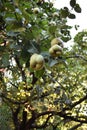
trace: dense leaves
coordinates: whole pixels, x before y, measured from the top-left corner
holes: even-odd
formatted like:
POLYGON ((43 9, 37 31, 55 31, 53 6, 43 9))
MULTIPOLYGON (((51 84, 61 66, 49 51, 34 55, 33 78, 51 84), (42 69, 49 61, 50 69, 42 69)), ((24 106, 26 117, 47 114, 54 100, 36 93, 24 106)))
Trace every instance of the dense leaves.
MULTIPOLYGON (((75 39, 75 43, 71 50, 69 50, 62 45, 62 48, 60 45, 62 41, 64 44, 71 39, 70 30, 72 27, 67 25, 67 18, 75 19, 75 14, 66 7, 59 10, 53 7, 53 3, 42 0, 29 0, 31 1, 25 0, 24 1, 20 0, 10 1, 0 0, 0 30, 1 28, 0 37, 0 102, 0 129, 23 130, 48 130, 71 129, 78 128, 80 129, 82 125, 87 124, 87 116, 86 112, 87 94, 86 82, 87 76, 86 72, 87 68, 86 64, 87 60, 86 51, 86 32, 81 32, 76 35, 75 39), (57 42, 57 49, 51 50, 52 52, 50 55, 49 49, 52 47, 51 42, 54 38, 58 38, 60 42, 57 42), (34 53, 40 55, 38 60, 34 56, 35 62, 33 60, 30 68, 30 61, 31 57, 34 53), (35 69, 37 62, 39 69, 35 69), (42 63, 43 67, 39 67, 42 63), (51 55, 54 53, 56 55, 51 55), (5 124, 3 127, 3 123, 5 124)), ((70 3, 71 7, 78 13, 82 12, 81 11, 79 4, 71 0, 70 3)))
POLYGON ((5 129, 10 130, 11 130, 10 122, 12 122, 12 118, 10 109, 9 108, 9 107, 4 104, 1 106, 0 107, 0 129, 5 130, 5 129))

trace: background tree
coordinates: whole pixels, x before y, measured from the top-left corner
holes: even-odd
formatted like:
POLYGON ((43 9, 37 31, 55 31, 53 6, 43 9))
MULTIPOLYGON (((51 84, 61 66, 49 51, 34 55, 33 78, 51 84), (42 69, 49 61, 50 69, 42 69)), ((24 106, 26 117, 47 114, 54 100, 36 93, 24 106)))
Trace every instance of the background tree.
MULTIPOLYGON (((86 101, 87 97, 86 90, 86 39, 82 40, 86 36, 86 32, 81 32, 75 36, 75 44, 70 51, 64 47, 63 42, 66 42, 71 39, 70 32, 71 26, 67 26, 67 18, 75 19, 75 14, 72 13, 73 10, 80 14, 81 9, 78 3, 74 0, 70 0, 71 11, 66 7, 59 10, 55 8, 51 2, 47 2, 43 0, 23 0, 16 0, 14 1, 10 0, 6 1, 2 0, 0 2, 0 30, 1 28, 0 37, 0 89, 1 105, 4 109, 0 108, 0 110, 9 110, 9 114, 7 112, 8 122, 12 121, 11 125, 11 129, 20 130, 32 130, 36 129, 39 130, 44 129, 48 130, 69 129, 75 129, 82 126, 83 124, 87 124, 86 107, 86 101)), ((1 118, 4 119, 5 115, 1 118)))

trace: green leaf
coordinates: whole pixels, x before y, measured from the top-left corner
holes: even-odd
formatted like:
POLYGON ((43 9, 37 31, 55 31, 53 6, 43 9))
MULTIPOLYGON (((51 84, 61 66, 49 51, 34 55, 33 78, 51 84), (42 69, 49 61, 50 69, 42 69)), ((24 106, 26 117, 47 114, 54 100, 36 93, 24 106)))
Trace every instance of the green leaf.
POLYGON ((10 54, 6 53, 4 55, 3 53, 2 59, 2 63, 4 67, 5 67, 9 66, 10 62, 9 61, 9 55, 10 54))
POLYGON ((42 77, 42 76, 44 73, 45 69, 44 68, 41 70, 39 70, 35 72, 35 76, 38 78, 42 77))
POLYGON ((20 32, 16 32, 10 31, 6 34, 11 37, 16 37, 19 33, 20 32))
POLYGON ((77 18, 76 17, 75 14, 70 13, 68 16, 68 18, 73 19, 77 18))
POLYGON ((76 0, 71 0, 70 2, 70 6, 73 7, 76 5, 76 0))
POLYGON ((5 46, 0 46, 0 52, 3 52, 5 50, 5 46))
POLYGON ((7 24, 13 24, 11 23, 16 22, 16 19, 11 17, 7 17, 5 20, 7 24))
POLYGON ((81 9, 79 5, 80 4, 76 4, 74 8, 74 9, 77 13, 81 13, 81 9))
POLYGON ((62 37, 62 39, 64 42, 68 42, 70 39, 70 37, 62 37))
POLYGON ((49 62, 49 66, 52 67, 58 63, 58 60, 51 59, 49 62))
POLYGON ((60 10, 60 14, 62 18, 66 18, 69 14, 68 8, 67 7, 63 7, 65 8, 60 10))
POLYGON ((56 30, 57 27, 55 26, 50 26, 48 30, 50 34, 54 34, 56 30))

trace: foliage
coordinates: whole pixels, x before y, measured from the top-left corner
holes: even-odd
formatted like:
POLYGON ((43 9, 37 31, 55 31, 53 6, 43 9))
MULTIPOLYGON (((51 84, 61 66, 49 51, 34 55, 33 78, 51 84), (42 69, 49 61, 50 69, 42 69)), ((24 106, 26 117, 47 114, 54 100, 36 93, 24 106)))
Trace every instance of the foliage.
POLYGON ((4 103, 1 107, 0 105, 0 129, 2 130, 6 130, 4 129, 9 130, 12 128, 10 126, 10 122, 12 122, 11 118, 12 120, 11 113, 11 112, 9 108, 8 109, 8 105, 7 107, 4 103))
MULTIPOLYGON (((75 18, 75 14, 74 14, 66 7, 59 10, 55 8, 51 2, 47 2, 43 0, 23 0, 25 1, 19 0, 0 0, 0 31, 1 29, 0 36, 0 96, 2 100, 2 104, 0 110, 5 112, 6 116, 2 115, 1 123, 5 122, 4 118, 8 119, 8 123, 12 118, 11 129, 20 130, 36 130, 34 129, 41 130, 41 129, 48 130, 71 129, 80 127, 84 124, 87 124, 86 107, 86 101, 87 97, 86 90, 87 92, 86 83, 86 79, 87 75, 86 72, 87 68, 86 64, 87 60, 86 51, 86 39, 84 39, 84 45, 85 43, 84 49, 81 43, 83 38, 87 32, 81 32, 75 36, 75 44, 70 51, 66 48, 63 47, 63 52, 58 57, 54 57, 49 54, 49 49, 51 46, 51 40, 54 38, 59 38, 65 42, 69 41, 71 39, 70 30, 72 27, 67 25, 67 18, 71 18, 71 19, 75 18), (39 70, 35 70, 30 67, 30 57, 35 53, 43 56, 45 64, 43 68, 39 70), (3 103, 5 104, 3 107, 3 103)), ((70 3, 71 9, 78 13, 82 12, 80 6, 75 0, 73 1, 71 0, 70 3)), ((8 129, 8 125, 7 127, 2 129, 8 129)))

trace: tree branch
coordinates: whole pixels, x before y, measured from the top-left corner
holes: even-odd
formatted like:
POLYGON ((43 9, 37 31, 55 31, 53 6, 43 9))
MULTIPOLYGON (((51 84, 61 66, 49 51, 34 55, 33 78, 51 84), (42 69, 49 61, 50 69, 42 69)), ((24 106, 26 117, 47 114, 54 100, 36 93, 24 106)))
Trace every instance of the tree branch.
POLYGON ((21 65, 20 64, 19 60, 17 56, 14 57, 14 58, 18 67, 20 70, 22 76, 22 80, 25 82, 26 82, 26 78, 25 73, 23 70, 21 65))
POLYGON ((71 110, 72 109, 76 106, 81 103, 87 99, 87 95, 85 95, 85 96, 81 98, 81 99, 70 105, 70 107, 63 108, 63 111, 67 110, 71 110))
POLYGON ((3 99, 4 101, 4 99, 10 102, 10 103, 18 105, 23 104, 27 102, 27 100, 23 101, 17 101, 10 98, 6 97, 4 93, 0 93, 0 97, 4 98, 3 99))
POLYGON ((74 54, 76 55, 73 55, 65 57, 66 59, 71 58, 79 58, 87 62, 87 58, 86 60, 82 55, 74 54))
POLYGON ((32 128, 38 128, 36 129, 45 128, 47 126, 48 120, 49 122, 50 117, 52 117, 52 114, 49 114, 51 115, 47 115, 49 116, 47 117, 45 122, 41 125, 33 125, 32 128))
POLYGON ((15 112, 12 108, 12 110, 13 122, 14 122, 16 130, 19 130, 20 124, 18 117, 18 115, 20 111, 20 105, 16 108, 15 112))
POLYGON ((22 120, 20 126, 20 130, 24 130, 26 128, 27 116, 27 110, 26 112, 23 108, 22 116, 22 120))
POLYGON ((56 112, 58 111, 48 111, 40 113, 37 115, 37 118, 41 117, 39 116, 49 115, 47 114, 57 115, 64 118, 64 119, 68 119, 72 121, 83 123, 87 123, 87 120, 83 118, 84 119, 78 119, 81 117, 74 116, 70 116, 65 113, 63 112, 65 111, 56 112))

